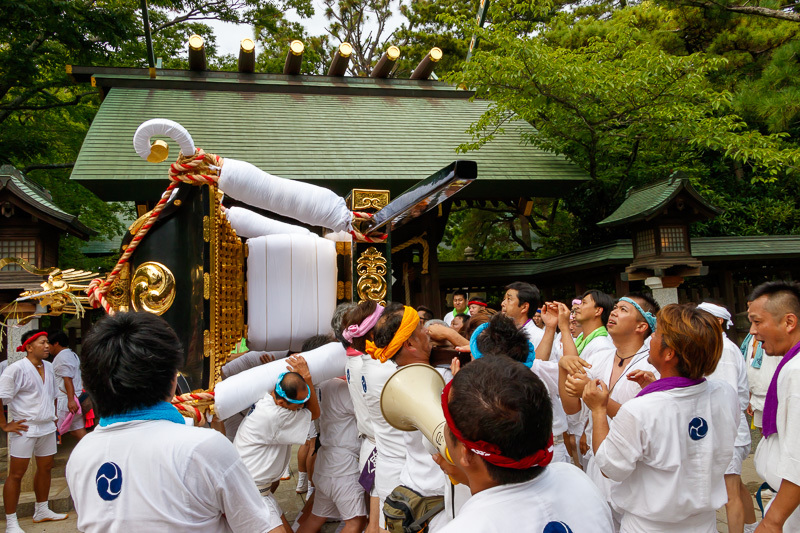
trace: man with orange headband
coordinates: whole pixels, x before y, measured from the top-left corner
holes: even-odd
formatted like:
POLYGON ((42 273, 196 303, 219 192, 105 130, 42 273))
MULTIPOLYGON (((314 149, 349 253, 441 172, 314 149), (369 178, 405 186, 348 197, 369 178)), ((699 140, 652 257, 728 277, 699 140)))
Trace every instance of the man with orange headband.
MULTIPOLYGON (((445 488, 448 482, 436 464, 421 432, 417 431, 400 433, 400 442, 394 442, 395 446, 399 445, 404 459, 401 470, 382 471, 382 444, 378 427, 386 422, 381 413, 379 421, 375 422, 378 457, 376 476, 376 484, 382 505, 396 487, 403 486, 411 489, 423 497, 429 499, 428 509, 439 507, 444 510, 444 500, 445 488)), ((397 368, 416 363, 430 364, 431 341, 430 336, 418 319, 414 309, 398 303, 392 303, 387 306, 373 331, 374 343, 367 343, 367 349, 375 359, 382 361, 390 369, 386 372, 391 375, 397 368)), ((439 512, 428 521, 428 532, 433 533, 443 526, 451 517, 452 513, 439 512)), ((437 369, 446 381, 453 378, 448 369, 437 369)))
POLYGON ((469 486, 473 495, 461 508, 455 518, 440 533, 495 533, 514 531, 590 533, 609 532, 613 530, 610 510, 599 490, 580 470, 566 463, 552 463, 553 446, 551 401, 547 389, 538 377, 521 364, 503 356, 480 358, 461 369, 442 392, 442 406, 447 424, 445 438, 454 466, 437 457, 441 468, 456 480, 469 486))
POLYGON ((17 522, 16 509, 20 494, 20 484, 32 456, 36 457, 36 473, 34 479, 36 502, 33 520, 37 522, 64 520, 68 515, 55 513, 48 508, 48 500, 54 456, 57 450, 56 439, 56 380, 51 363, 45 361, 49 354, 49 344, 46 332, 33 330, 23 334, 21 346, 17 347, 17 351, 27 353, 24 358, 7 367, 0 378, 0 398, 8 405, 9 419, 8 423, 0 410, 0 426, 8 435, 8 449, 10 457, 8 476, 3 489, 3 495, 7 524, 7 532, 17 533, 22 531, 17 522))

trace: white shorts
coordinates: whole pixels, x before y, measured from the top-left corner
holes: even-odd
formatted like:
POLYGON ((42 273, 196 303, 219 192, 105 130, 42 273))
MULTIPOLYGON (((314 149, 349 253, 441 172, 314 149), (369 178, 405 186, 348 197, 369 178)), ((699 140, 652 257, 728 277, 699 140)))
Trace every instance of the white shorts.
POLYGON ((268 485, 265 487, 260 487, 259 490, 268 510, 269 510, 270 520, 266 530, 270 531, 283 525, 281 517, 283 512, 273 494, 270 490, 268 485))
POLYGON ((45 457, 55 455, 57 450, 56 437, 55 429, 52 433, 37 437, 29 437, 24 434, 8 433, 8 452, 12 457, 29 459, 33 456, 38 457, 45 457))
POLYGON ((332 477, 315 473, 313 479, 316 488, 312 512, 315 516, 324 517, 338 517, 342 520, 347 520, 361 516, 366 516, 365 491, 358 481, 359 475, 355 474, 347 476, 332 477))
POLYGON ((318 420, 311 420, 309 430, 307 436, 307 440, 309 440, 315 438, 319 435, 318 420))
POLYGON ((735 446, 733 456, 725 472, 725 476, 732 474, 737 475, 741 475, 742 469, 742 464, 749 454, 751 449, 751 444, 740 446, 735 446))

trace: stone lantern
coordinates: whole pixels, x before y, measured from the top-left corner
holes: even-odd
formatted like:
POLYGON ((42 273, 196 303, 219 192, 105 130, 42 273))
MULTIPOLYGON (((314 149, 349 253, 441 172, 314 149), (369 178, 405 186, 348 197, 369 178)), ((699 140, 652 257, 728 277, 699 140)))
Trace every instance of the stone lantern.
POLYGON ((644 280, 646 285, 652 289, 654 297, 661 305, 678 302, 677 288, 687 276, 706 275, 708 268, 691 255, 691 242, 689 236, 689 225, 693 222, 712 219, 722 211, 706 201, 692 186, 688 178, 676 172, 667 179, 629 191, 624 201, 615 212, 597 224, 602 227, 627 225, 633 234, 633 261, 621 275, 624 281, 644 280))

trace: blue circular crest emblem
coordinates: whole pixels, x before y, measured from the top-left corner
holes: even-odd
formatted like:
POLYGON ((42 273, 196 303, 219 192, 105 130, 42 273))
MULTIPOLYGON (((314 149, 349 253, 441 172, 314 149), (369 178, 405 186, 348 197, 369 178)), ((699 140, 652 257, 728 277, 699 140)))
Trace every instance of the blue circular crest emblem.
POLYGON ((111 501, 115 499, 120 495, 122 484, 122 473, 120 467, 116 464, 112 462, 105 462, 98 470, 96 476, 96 484, 98 493, 101 498, 106 501, 111 501))
POLYGON ((364 375, 363 377, 363 374, 361 378, 362 388, 365 394, 367 391, 367 383, 364 375))
POLYGON ((690 421, 688 429, 690 438, 695 441, 701 440, 703 438, 707 435, 709 428, 708 424, 706 420, 700 417, 695 417, 690 421))
POLYGON ((563 522, 557 521, 551 521, 545 525, 542 533, 572 533, 571 529, 568 525, 563 522))

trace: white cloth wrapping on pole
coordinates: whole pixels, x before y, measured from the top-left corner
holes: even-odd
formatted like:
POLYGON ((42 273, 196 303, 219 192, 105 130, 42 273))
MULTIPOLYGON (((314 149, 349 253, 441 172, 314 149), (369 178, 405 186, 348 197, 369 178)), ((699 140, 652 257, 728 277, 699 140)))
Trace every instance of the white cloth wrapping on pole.
POLYGON ((309 230, 300 226, 289 224, 266 217, 242 207, 232 207, 226 210, 226 217, 239 237, 250 238, 268 235, 279 234, 298 234, 308 235, 312 234, 309 230))
POLYGON ((248 240, 248 345, 250 349, 271 351, 284 350, 299 351, 303 342, 309 337, 330 332, 330 324, 336 305, 337 272, 335 242, 312 235, 291 234, 262 236, 248 240))
POLYGON ((347 231, 351 229, 351 213, 343 199, 330 190, 310 184, 278 177, 263 171, 249 163, 233 159, 225 158, 218 183, 219 188, 225 193, 236 199, 257 207, 312 225, 326 228, 336 231, 347 231))
MULTIPOLYGON (((249 407, 274 389, 278 377, 281 373, 286 371, 287 361, 280 359, 245 371, 230 377, 217 384, 215 388, 215 410, 220 419, 225 419, 249 407)), ((312 380, 316 384, 344 375, 347 359, 346 352, 341 343, 334 342, 302 354, 308 366, 312 380)))
POLYGON ((195 153, 195 146, 192 137, 185 128, 176 122, 166 119, 157 118, 146 121, 139 126, 134 135, 133 142, 134 148, 138 155, 146 160, 150 154, 151 148, 150 138, 153 136, 165 136, 171 138, 180 144, 182 154, 189 156, 195 153))

